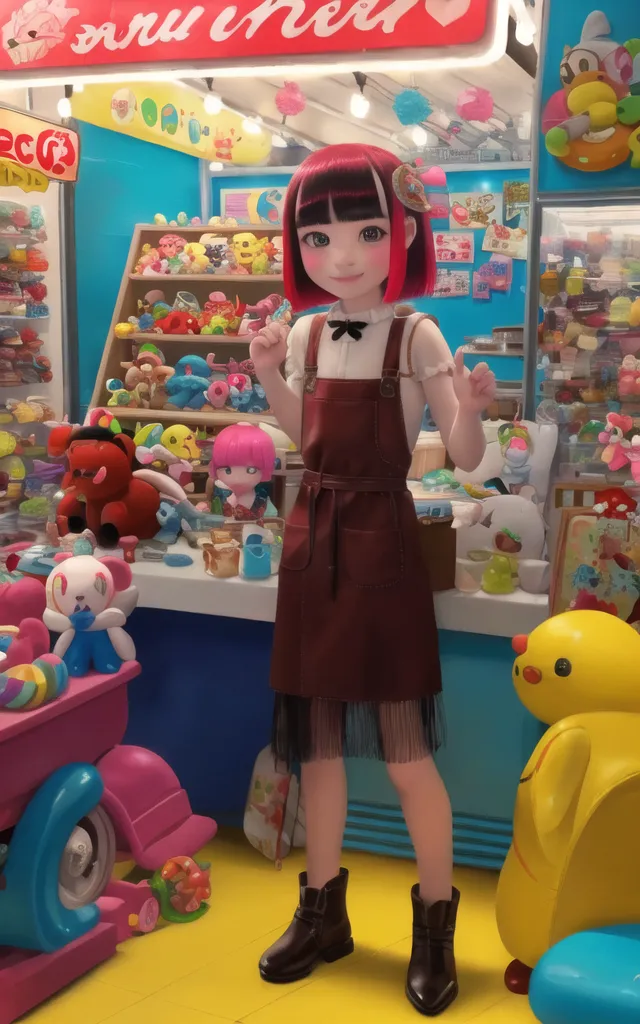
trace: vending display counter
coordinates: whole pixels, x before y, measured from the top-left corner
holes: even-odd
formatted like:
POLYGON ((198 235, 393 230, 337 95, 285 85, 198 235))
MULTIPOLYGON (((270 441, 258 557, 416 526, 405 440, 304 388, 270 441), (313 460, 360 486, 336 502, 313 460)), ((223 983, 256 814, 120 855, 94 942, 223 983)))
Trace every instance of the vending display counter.
MULTIPOLYGON (((134 581, 140 592, 139 606, 127 623, 143 667, 142 678, 131 688, 128 741, 153 748, 169 761, 185 785, 197 813, 215 810, 218 820, 240 824, 255 756, 269 743, 272 700, 268 677, 277 594, 277 578, 264 582, 215 579, 204 574, 199 553, 180 540, 179 549, 195 558, 192 565, 171 569, 161 563, 141 562, 134 564, 134 581)), ((519 773, 539 737, 539 725, 521 706, 511 685, 512 635, 529 632, 548 616, 547 597, 516 590, 512 595, 464 594, 453 589, 436 595, 448 739, 437 757, 454 804, 456 861, 496 868, 503 860, 510 841, 512 812, 519 773)), ((346 845, 410 857, 411 848, 393 788, 383 764, 353 761, 349 765, 350 804, 346 845)))

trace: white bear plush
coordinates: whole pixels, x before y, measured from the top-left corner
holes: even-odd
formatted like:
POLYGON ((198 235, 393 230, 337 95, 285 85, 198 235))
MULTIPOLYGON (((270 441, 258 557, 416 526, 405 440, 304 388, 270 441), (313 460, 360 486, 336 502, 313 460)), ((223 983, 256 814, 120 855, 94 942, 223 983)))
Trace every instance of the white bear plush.
POLYGON ((46 587, 47 607, 43 617, 45 624, 51 631, 61 633, 53 652, 63 659, 71 676, 84 676, 91 668, 106 675, 116 672, 124 661, 135 659, 135 647, 132 640, 122 627, 137 603, 138 591, 133 585, 130 566, 122 560, 112 557, 98 559, 89 555, 60 554, 55 559, 59 564, 48 577, 46 587))

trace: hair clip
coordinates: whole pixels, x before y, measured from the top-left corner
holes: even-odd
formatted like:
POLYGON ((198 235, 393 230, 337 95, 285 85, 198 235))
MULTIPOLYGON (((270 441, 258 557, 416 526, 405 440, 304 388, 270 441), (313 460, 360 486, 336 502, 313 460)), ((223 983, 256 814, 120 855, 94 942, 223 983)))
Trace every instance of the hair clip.
POLYGON ((421 213, 428 213, 431 209, 422 183, 414 167, 409 164, 402 164, 393 172, 392 183, 396 196, 405 207, 413 211, 421 213))

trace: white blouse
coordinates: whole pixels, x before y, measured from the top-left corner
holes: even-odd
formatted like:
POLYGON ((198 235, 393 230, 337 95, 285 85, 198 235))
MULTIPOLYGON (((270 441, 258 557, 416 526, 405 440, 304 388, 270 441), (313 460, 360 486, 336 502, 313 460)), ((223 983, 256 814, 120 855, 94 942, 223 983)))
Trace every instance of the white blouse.
MULTIPOLYGON (((332 340, 333 329, 325 323, 320 340, 318 358, 318 377, 332 379, 375 379, 381 376, 394 306, 383 304, 368 311, 346 314, 338 301, 329 311, 327 321, 348 319, 367 323, 360 340, 355 340, 345 333, 339 340, 332 340)), ((453 363, 450 350, 441 332, 434 322, 426 319, 412 338, 410 353, 407 348, 413 328, 421 314, 415 312, 406 317, 400 358, 401 385, 400 391, 408 443, 413 451, 419 434, 425 407, 424 381, 441 373, 449 373, 453 363)), ((289 386, 301 397, 303 393, 304 369, 309 336, 313 315, 301 317, 289 333, 286 375, 289 386)))

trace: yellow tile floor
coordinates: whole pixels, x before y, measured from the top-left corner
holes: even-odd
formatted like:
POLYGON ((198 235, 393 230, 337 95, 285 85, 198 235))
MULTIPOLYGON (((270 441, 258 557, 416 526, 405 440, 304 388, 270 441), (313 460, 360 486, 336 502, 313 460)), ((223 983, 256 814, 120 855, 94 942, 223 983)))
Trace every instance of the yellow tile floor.
MULTIPOLYGON (((195 924, 166 926, 123 944, 115 957, 25 1018, 27 1024, 218 1024, 406 1024, 422 1019, 405 1000, 404 979, 410 949, 411 909, 409 893, 415 878, 415 866, 409 862, 354 853, 344 855, 344 863, 350 870, 349 906, 357 952, 337 964, 321 966, 311 978, 288 987, 271 986, 261 981, 256 967, 260 954, 288 925, 297 897, 297 873, 303 869, 303 854, 294 852, 279 872, 248 845, 243 836, 232 832, 220 835, 202 855, 212 862, 212 895, 210 912, 195 924)), ((456 883, 463 892, 456 940, 461 992, 459 998, 442 1019, 449 1024, 536 1024, 526 998, 511 996, 503 987, 502 975, 508 959, 498 935, 493 913, 496 874, 462 868, 456 872, 456 883)))

